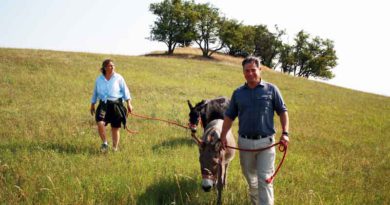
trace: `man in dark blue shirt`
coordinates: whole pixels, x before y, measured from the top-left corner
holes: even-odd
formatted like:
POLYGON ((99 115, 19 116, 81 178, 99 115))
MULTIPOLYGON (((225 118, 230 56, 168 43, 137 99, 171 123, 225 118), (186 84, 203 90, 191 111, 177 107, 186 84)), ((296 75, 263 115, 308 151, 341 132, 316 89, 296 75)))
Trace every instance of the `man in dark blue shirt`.
MULTIPOLYGON (((239 119, 238 144, 239 148, 248 149, 257 149, 267 147, 275 142, 274 136, 276 132, 274 125, 274 111, 278 114, 280 119, 282 130, 282 134, 280 140, 287 142, 289 141, 288 134, 289 120, 286 106, 279 90, 276 86, 261 79, 261 73, 260 60, 255 57, 247 57, 242 63, 244 76, 246 80, 245 84, 234 91, 231 100, 229 107, 226 111, 221 136, 222 147, 226 147, 226 135, 237 115, 239 119)), ((248 152, 240 151, 240 162, 243 173, 249 185, 249 194, 253 204, 274 204, 273 184, 264 182, 274 173, 275 147, 259 152, 248 152)))

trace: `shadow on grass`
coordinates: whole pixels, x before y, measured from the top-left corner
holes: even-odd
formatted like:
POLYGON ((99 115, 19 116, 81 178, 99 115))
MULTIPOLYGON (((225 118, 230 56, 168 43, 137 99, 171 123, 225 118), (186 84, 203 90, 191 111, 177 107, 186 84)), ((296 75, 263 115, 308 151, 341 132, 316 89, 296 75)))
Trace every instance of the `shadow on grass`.
POLYGON ((4 144, 0 144, 0 150, 9 150, 13 153, 20 152, 24 150, 29 152, 46 151, 53 151, 58 153, 71 154, 89 154, 91 155, 100 154, 99 148, 94 146, 88 145, 87 146, 80 144, 76 144, 78 143, 73 144, 65 142, 64 143, 60 142, 41 142, 43 143, 35 142, 13 142, 15 143, 4 144))
POLYGON ((175 175, 175 176, 160 181, 153 185, 149 186, 143 194, 139 196, 137 200, 137 204, 141 205, 142 204, 157 204, 161 205, 182 204, 199 204, 199 196, 200 186, 195 177, 184 176, 180 175, 175 175))
POLYGON ((195 141, 191 138, 189 137, 185 137, 187 138, 179 138, 167 141, 165 141, 157 145, 154 145, 152 148, 153 151, 158 151, 162 149, 171 149, 184 146, 193 147, 191 146, 196 146, 196 145, 195 141))

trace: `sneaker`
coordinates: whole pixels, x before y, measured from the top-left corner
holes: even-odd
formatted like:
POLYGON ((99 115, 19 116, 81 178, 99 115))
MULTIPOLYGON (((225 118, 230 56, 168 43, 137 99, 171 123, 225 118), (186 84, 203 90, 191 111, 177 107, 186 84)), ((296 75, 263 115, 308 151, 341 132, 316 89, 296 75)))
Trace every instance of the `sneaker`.
POLYGON ((118 150, 118 147, 114 147, 111 149, 115 152, 119 151, 118 150))
POLYGON ((100 150, 103 152, 107 152, 108 150, 108 144, 104 144, 104 142, 101 146, 100 150))

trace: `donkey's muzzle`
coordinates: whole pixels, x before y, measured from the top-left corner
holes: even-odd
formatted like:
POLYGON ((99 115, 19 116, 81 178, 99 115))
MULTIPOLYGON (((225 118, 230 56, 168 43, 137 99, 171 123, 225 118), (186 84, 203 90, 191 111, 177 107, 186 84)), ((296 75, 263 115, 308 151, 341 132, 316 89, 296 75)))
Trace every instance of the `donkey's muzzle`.
POLYGON ((213 181, 210 179, 203 179, 202 182, 202 188, 205 192, 209 192, 211 189, 213 185, 213 181))
POLYGON ((192 133, 196 133, 197 131, 197 126, 193 124, 189 124, 189 127, 192 133))
POLYGON ((202 190, 203 188, 204 192, 210 192, 210 191, 212 187, 211 186, 203 187, 202 185, 202 190))

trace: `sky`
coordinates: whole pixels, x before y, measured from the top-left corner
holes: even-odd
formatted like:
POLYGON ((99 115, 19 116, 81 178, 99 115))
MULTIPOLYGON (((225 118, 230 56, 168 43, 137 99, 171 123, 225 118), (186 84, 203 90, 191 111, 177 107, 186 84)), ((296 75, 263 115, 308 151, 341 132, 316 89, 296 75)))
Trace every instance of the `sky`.
MULTIPOLYGON (((390 13, 385 0, 359 0, 351 1, 329 0, 239 0, 195 0, 196 3, 209 3, 218 8, 223 15, 231 19, 235 19, 246 25, 267 25, 270 30, 276 25, 287 32, 286 40, 292 43, 295 35, 302 29, 313 37, 317 36, 321 38, 333 40, 338 58, 338 64, 333 70, 336 77, 326 82, 331 84, 356 90, 384 95, 390 97, 390 82, 387 78, 390 74, 390 66, 387 62, 390 45, 390 13)), ((161 0, 28 0, 0 0, 0 47, 15 48, 29 48, 98 53, 134 55, 141 55, 154 51, 168 49, 164 43, 151 41, 146 39, 150 34, 150 28, 156 17, 149 10, 149 4, 163 1, 161 0)))

